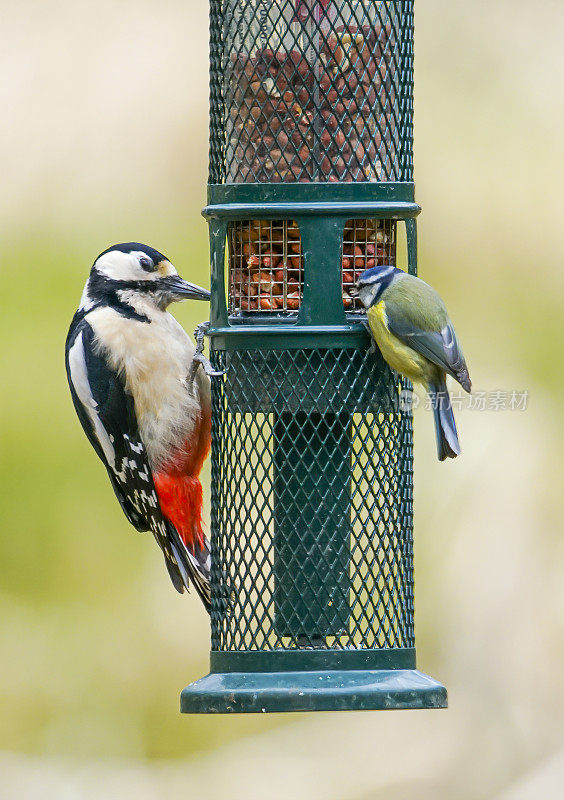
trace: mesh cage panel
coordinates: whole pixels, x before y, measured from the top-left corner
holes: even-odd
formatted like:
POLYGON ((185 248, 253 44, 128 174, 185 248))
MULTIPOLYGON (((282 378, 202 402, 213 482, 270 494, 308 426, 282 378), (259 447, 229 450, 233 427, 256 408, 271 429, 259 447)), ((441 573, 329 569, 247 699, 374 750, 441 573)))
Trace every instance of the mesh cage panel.
POLYGON ((413 0, 354 0, 347 2, 319 0, 210 0, 210 183, 316 181, 412 181, 412 124, 413 0))
POLYGON ((226 375, 212 384, 212 650, 268 650, 280 647, 380 648, 413 647, 412 502, 412 423, 410 411, 402 409, 402 387, 376 351, 329 349, 324 350, 234 351, 212 353, 216 366, 228 369, 226 375))
MULTIPOLYGON (((294 313, 300 308, 303 288, 303 258, 299 228, 296 222, 285 220, 255 220, 230 223, 228 236, 229 256, 229 313, 245 315, 250 312, 294 313)), ((391 220, 351 220, 345 223, 342 252, 342 292, 344 308, 348 311, 365 312, 359 299, 351 296, 349 290, 365 269, 384 264, 396 266, 396 222, 391 220)))

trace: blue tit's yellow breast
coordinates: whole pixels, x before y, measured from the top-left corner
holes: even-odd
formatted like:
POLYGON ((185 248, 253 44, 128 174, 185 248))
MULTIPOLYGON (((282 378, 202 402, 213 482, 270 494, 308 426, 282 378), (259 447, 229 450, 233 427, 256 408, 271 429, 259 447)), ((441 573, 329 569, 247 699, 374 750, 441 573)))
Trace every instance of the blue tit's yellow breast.
POLYGON ((427 382, 427 376, 429 364, 425 358, 397 338, 389 329, 385 301, 382 300, 367 310, 368 323, 373 336, 385 360, 392 368, 416 382, 427 382))

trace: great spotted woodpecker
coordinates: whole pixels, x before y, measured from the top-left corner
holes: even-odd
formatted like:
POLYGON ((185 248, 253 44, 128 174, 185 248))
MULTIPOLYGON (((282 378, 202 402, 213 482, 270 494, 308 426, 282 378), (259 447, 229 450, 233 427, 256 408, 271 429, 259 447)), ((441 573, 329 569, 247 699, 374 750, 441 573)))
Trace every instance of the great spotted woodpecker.
POLYGON ((172 583, 181 594, 192 582, 208 610, 210 602, 209 572, 210 568, 209 544, 202 530, 202 490, 199 474, 210 447, 210 381, 211 367, 180 325, 166 310, 170 302, 188 299, 209 300, 209 291, 182 279, 167 258, 153 248, 137 243, 117 244, 103 252, 94 262, 66 340, 66 369, 73 403, 86 435, 105 466, 113 489, 128 520, 139 531, 151 531, 162 550, 172 583))

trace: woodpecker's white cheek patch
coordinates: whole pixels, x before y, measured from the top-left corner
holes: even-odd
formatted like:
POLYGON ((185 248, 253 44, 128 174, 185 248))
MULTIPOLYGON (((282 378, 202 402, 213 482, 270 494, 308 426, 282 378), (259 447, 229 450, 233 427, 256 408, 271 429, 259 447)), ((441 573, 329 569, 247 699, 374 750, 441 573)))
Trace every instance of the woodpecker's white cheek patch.
POLYGON ((159 276, 157 272, 148 272, 140 266, 139 259, 146 255, 140 251, 133 251, 129 253, 124 253, 120 251, 111 251, 99 257, 95 264, 96 269, 103 275, 111 280, 128 281, 146 280, 149 281, 156 280, 159 276))
POLYGON ((111 466, 115 466, 115 452, 109 435, 100 420, 97 411, 98 406, 92 395, 85 360, 83 340, 83 336, 81 332, 76 338, 74 343, 70 349, 68 358, 71 380, 76 393, 91 420, 97 438, 108 462, 111 466))

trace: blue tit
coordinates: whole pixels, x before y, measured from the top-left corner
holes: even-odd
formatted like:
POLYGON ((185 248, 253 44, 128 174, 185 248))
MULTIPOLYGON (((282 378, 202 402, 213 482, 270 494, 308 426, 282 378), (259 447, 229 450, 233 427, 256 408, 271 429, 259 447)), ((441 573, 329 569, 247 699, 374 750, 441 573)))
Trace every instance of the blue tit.
POLYGON ((446 373, 455 378, 467 392, 471 392, 471 382, 463 354, 442 299, 432 287, 420 279, 392 266, 374 266, 363 272, 357 282, 358 297, 366 308, 369 329, 384 358, 391 367, 414 382, 423 384, 429 393, 433 407, 439 460, 456 457, 461 451, 446 381, 446 373))

